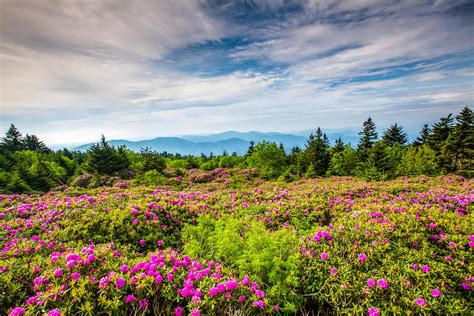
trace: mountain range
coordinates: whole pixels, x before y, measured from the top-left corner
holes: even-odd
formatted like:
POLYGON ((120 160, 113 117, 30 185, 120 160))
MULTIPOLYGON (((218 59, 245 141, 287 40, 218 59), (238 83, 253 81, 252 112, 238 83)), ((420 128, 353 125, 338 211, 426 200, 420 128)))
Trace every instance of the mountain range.
MULTIPOLYGON (((221 154, 226 151, 230 154, 235 152, 239 155, 245 154, 252 140, 256 143, 264 140, 277 143, 282 143, 288 153, 292 147, 298 146, 304 149, 308 136, 312 131, 303 131, 292 134, 288 133, 269 132, 267 133, 253 131, 249 132, 226 131, 221 133, 206 135, 192 135, 177 137, 159 137, 147 140, 130 141, 121 139, 117 140, 110 140, 108 143, 114 146, 125 146, 130 150, 138 152, 141 148, 148 147, 158 152, 179 153, 183 155, 200 155, 201 153, 208 154, 212 153, 216 155, 221 154)), ((330 142, 333 143, 340 136, 345 143, 357 144, 359 137, 356 132, 348 130, 342 131, 332 131, 327 133, 330 142)), ((73 148, 74 150, 85 151, 93 144, 89 143, 73 148)))

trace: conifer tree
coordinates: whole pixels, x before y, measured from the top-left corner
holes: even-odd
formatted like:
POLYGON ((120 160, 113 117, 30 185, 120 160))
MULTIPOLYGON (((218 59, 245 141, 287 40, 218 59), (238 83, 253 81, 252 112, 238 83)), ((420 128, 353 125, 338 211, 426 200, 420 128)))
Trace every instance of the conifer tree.
POLYGON ((24 149, 23 137, 19 130, 13 125, 15 124, 11 124, 7 132, 6 133, 4 138, 2 138, 1 146, 4 151, 9 152, 13 152, 24 149))
POLYGON ((384 133, 382 140, 387 146, 392 146, 396 144, 402 145, 402 146, 406 144, 408 140, 407 134, 403 131, 403 127, 396 123, 392 125, 384 132, 384 133))
POLYGON ((341 138, 342 137, 338 137, 335 142, 335 144, 332 151, 334 154, 337 153, 342 153, 344 151, 345 147, 345 146, 341 138))
POLYGON ((431 129, 430 129, 428 124, 426 123, 425 123, 422 128, 419 135, 413 143, 416 146, 421 146, 429 141, 431 133, 431 129))
POLYGON ((23 141, 24 145, 24 149, 33 151, 46 153, 52 151, 35 135, 29 135, 27 134, 24 139, 23 141))
POLYGON ((370 116, 363 124, 363 128, 361 132, 359 132, 360 138, 357 150, 359 154, 362 161, 365 161, 368 157, 368 152, 370 148, 372 148, 378 137, 375 124, 370 116))
POLYGON ((315 134, 311 133, 306 146, 305 153, 306 161, 308 166, 312 165, 317 176, 324 176, 329 166, 330 155, 328 151, 329 147, 329 141, 326 134, 323 133, 319 127, 318 128, 315 134))
POLYGON ((457 123, 450 133, 445 143, 441 149, 442 157, 449 162, 449 167, 448 171, 459 171, 463 174, 472 176, 474 172, 474 162, 473 164, 474 156, 474 118, 473 111, 466 106, 456 117, 457 123))

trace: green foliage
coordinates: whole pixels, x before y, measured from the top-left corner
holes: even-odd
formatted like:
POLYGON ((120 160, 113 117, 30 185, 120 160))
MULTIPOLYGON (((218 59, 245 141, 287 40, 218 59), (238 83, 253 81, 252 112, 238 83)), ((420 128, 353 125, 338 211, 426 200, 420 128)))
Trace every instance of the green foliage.
POLYGON ((375 142, 377 141, 378 135, 376 131, 376 126, 370 116, 366 121, 363 122, 363 129, 359 134, 361 137, 358 145, 357 150, 360 156, 361 160, 367 159, 368 155, 368 150, 371 149, 375 142))
POLYGON ((400 163, 398 167, 398 174, 410 176, 429 175, 433 176, 439 174, 439 169, 438 169, 436 152, 430 148, 426 144, 418 147, 409 146, 404 154, 401 159, 400 163))
POLYGON ((298 239, 293 231, 285 229, 274 232, 269 232, 262 223, 229 217, 225 217, 219 220, 208 218, 201 218, 197 225, 188 225, 183 229, 184 251, 192 256, 225 262, 236 268, 243 275, 248 274, 254 280, 265 283, 269 286, 267 293, 271 300, 282 302, 280 306, 284 312, 296 312, 298 307, 302 304, 302 299, 295 294, 299 285, 300 272, 298 268, 300 261, 300 254, 295 249, 298 244, 298 239))
MULTIPOLYGON (((322 133, 321 128, 320 130, 319 126, 315 134, 311 133, 307 142, 305 152, 304 150, 305 162, 308 167, 308 169, 312 167, 315 176, 324 176, 329 166, 330 156, 328 151, 329 147, 329 142, 326 134, 322 133)), ((310 176, 313 172, 312 170, 310 176)))
POLYGON ((286 159, 285 152, 274 143, 271 143, 266 141, 262 141, 256 145, 251 156, 247 160, 249 167, 254 168, 258 170, 261 177, 267 179, 272 179, 276 178, 283 173, 286 168, 286 159))
POLYGON ((396 122, 395 124, 390 126, 384 133, 382 139, 383 142, 388 146, 401 145, 401 146, 405 145, 408 141, 408 137, 406 133, 403 131, 403 127, 399 126, 396 122))
POLYGON ((127 156, 127 152, 125 147, 120 147, 116 149, 112 146, 110 146, 103 135, 102 136, 100 142, 92 145, 87 152, 86 169, 91 172, 96 174, 103 175, 112 175, 127 169, 130 165, 130 161, 127 156))

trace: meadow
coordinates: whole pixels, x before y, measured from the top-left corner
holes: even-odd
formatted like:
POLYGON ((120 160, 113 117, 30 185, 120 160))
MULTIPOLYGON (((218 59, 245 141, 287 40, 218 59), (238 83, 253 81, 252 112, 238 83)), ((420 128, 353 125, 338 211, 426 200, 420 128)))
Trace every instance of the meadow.
POLYGON ((303 179, 291 183, 259 180, 236 186, 220 175, 208 183, 190 183, 184 186, 145 186, 123 181, 109 187, 76 188, 36 195, 0 194, 0 315, 159 315, 324 314, 378 315, 395 314, 469 314, 474 308, 472 289, 474 281, 473 181, 459 176, 400 178, 389 181, 370 181, 346 177, 303 179))

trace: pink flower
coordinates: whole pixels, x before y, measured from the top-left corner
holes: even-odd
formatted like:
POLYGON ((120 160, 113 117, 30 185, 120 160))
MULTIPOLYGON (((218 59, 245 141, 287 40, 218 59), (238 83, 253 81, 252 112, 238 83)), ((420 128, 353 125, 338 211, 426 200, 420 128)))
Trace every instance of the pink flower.
POLYGON ((50 310, 47 315, 50 316, 61 316, 61 313, 59 309, 52 309, 54 310, 50 310))
POLYGON ((213 287, 211 289, 210 287, 209 294, 212 298, 213 297, 215 296, 219 293, 217 289, 218 288, 213 287))
POLYGON ((326 260, 328 259, 329 255, 328 254, 324 252, 325 253, 321 253, 320 256, 321 260, 325 261, 326 260))
POLYGON ((122 265, 120 268, 120 271, 124 273, 128 271, 129 269, 130 268, 126 265, 122 265))
POLYGON ((163 240, 158 240, 157 242, 157 246, 160 247, 163 245, 163 240))
POLYGON ((428 273, 430 271, 430 267, 427 265, 423 265, 422 268, 421 268, 424 273, 428 273))
POLYGON ((374 279, 368 279, 367 281, 367 285, 371 288, 375 287, 376 283, 374 279))
POLYGON ((15 307, 17 308, 12 309, 10 313, 9 312, 9 316, 19 316, 24 314, 25 312, 24 308, 20 307, 15 307))
POLYGON ((279 310, 279 306, 277 305, 275 305, 273 309, 274 311, 278 312, 279 310))
POLYGON ((191 311, 191 316, 200 316, 200 314, 201 314, 199 309, 196 308, 191 311))
POLYGON ((418 265, 416 264, 412 264, 412 268, 415 270, 419 269, 418 268, 418 265))
POLYGON ((377 283, 380 288, 387 289, 388 287, 388 282, 384 279, 379 279, 377 282, 377 283))
POLYGON ((76 272, 75 272, 71 274, 71 278, 72 280, 76 280, 80 278, 81 277, 80 273, 76 272))
POLYGON ((137 225, 139 222, 139 220, 135 218, 132 222, 133 225, 137 225))
POLYGON ((143 239, 142 238, 139 242, 140 245, 143 246, 145 245, 146 241, 143 239))
POLYGON ((456 243, 454 242, 449 242, 448 246, 449 244, 449 247, 455 247, 456 245, 456 243))
POLYGON ((358 260, 362 262, 366 261, 367 257, 365 254, 366 253, 361 253, 360 255, 359 253, 358 260))
POLYGON ((183 311, 182 307, 179 306, 175 308, 175 316, 181 316, 183 315, 183 311))
POLYGON ((62 269, 60 268, 56 269, 54 272, 54 276, 57 277, 58 277, 62 276, 62 269))
POLYGON ((415 301, 415 303, 421 307, 423 307, 427 305, 426 301, 422 298, 417 298, 415 301))
POLYGON ((139 301, 138 304, 139 308, 141 309, 145 309, 149 306, 148 305, 147 299, 143 299, 139 301))
POLYGON ((246 275, 241 282, 242 286, 243 284, 244 286, 249 284, 250 280, 249 276, 247 275, 246 275))
POLYGON ((437 289, 433 289, 431 292, 433 297, 436 298, 441 297, 442 295, 441 291, 440 291, 436 288, 437 289))
POLYGON ((380 314, 379 310, 378 309, 374 307, 370 307, 368 310, 368 312, 369 316, 379 316, 380 314))
POLYGON ((469 291, 473 290, 472 289, 472 287, 466 282, 464 282, 460 285, 462 286, 464 290, 469 291))
POLYGON ((245 301, 245 297, 246 296, 242 295, 240 297, 239 295, 238 301, 241 303, 245 301))
POLYGON ((125 302, 128 304, 136 300, 136 297, 132 294, 128 295, 127 295, 125 299, 125 302))
POLYGON ((330 273, 333 275, 336 275, 338 271, 335 267, 333 267, 330 269, 330 273))
POLYGON ((125 286, 126 282, 124 278, 118 278, 116 281, 116 288, 121 288, 125 286))
POLYGON ((260 301, 255 301, 253 302, 253 306, 256 307, 263 309, 265 305, 265 302, 262 300, 258 300, 260 301))

